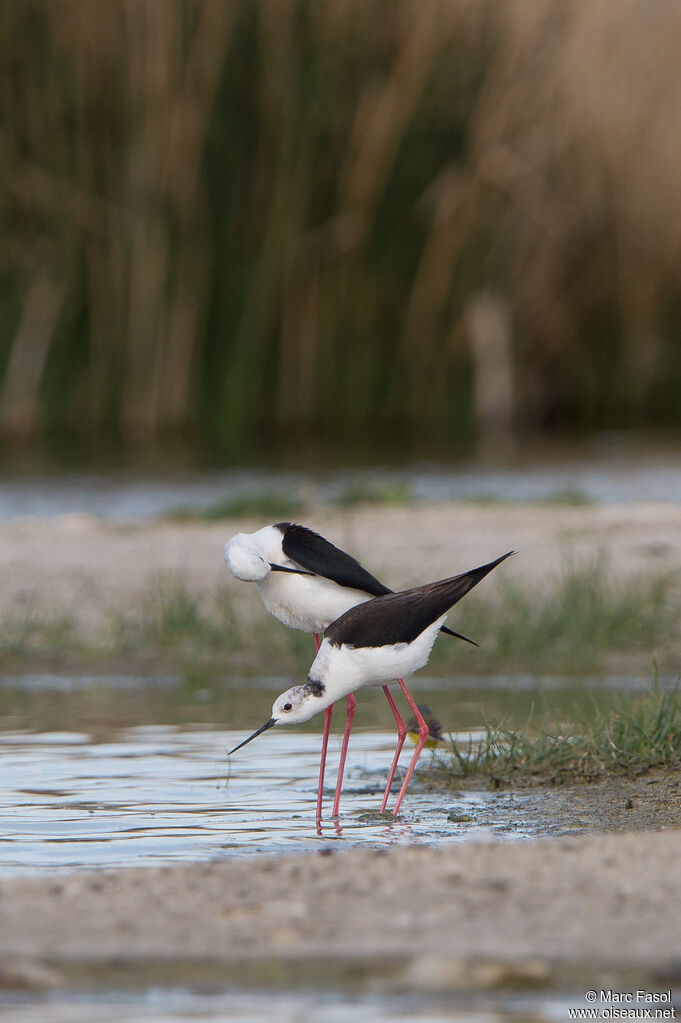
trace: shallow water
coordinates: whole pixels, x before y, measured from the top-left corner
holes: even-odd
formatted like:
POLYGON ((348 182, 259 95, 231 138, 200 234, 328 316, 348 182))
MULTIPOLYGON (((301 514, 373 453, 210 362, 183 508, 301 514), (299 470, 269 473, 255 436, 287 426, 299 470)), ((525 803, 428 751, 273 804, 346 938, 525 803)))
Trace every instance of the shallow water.
POLYGON ((468 499, 529 501, 577 498, 594 502, 681 501, 681 454, 678 443, 659 445, 619 443, 615 437, 613 444, 554 446, 526 457, 504 462, 483 462, 471 459, 453 463, 414 463, 399 467, 383 466, 321 469, 235 468, 224 470, 189 470, 161 471, 112 469, 88 472, 5 472, 0 475, 0 520, 27 515, 46 517, 82 512, 118 520, 136 520, 161 515, 178 508, 206 508, 218 501, 229 501, 259 494, 312 495, 321 502, 335 502, 348 493, 395 487, 417 501, 468 499))
MULTIPOLYGON (((0 877, 63 873, 85 869, 168 865, 246 855, 401 844, 422 845, 461 841, 531 840, 535 835, 560 833, 574 826, 545 813, 540 795, 506 792, 446 792, 429 789, 417 772, 398 820, 376 814, 394 747, 394 734, 371 726, 352 732, 340 817, 337 823, 329 817, 340 744, 338 732, 331 736, 322 834, 314 824, 321 722, 314 731, 275 729, 237 753, 228 767, 224 753, 251 732, 251 724, 239 731, 173 724, 121 725, 140 712, 139 691, 146 689, 154 701, 145 708, 148 716, 169 714, 179 686, 178 680, 121 676, 74 679, 59 675, 34 675, 0 681, 0 764, 0 877), (77 710, 93 692, 97 696, 98 727, 36 730, 53 720, 53 707, 45 713, 44 704, 58 698, 64 720, 80 721, 77 710), (21 710, 34 729, 6 727, 17 711, 19 695, 24 696, 21 710)), ((543 1023, 566 1019, 568 1007, 584 1004, 582 993, 571 998, 545 992, 439 996, 377 989, 348 992, 324 990, 321 976, 319 989, 283 990, 144 989, 135 991, 58 990, 48 994, 0 992, 0 1016, 4 1023, 171 1023, 278 1020, 284 1023, 345 1023, 359 1019, 372 1023, 439 1023, 514 1023, 531 1019, 543 1023)), ((557 707, 595 689, 604 696, 641 687, 637 679, 566 680, 506 677, 482 679, 455 692, 434 680, 421 680, 427 697, 444 720, 480 720, 480 703, 491 704, 497 691, 513 706, 545 697, 557 707)), ((269 689, 279 687, 279 679, 260 679, 234 689, 246 705, 270 701, 269 689)), ((404 768, 413 749, 407 742, 400 762, 404 768)))
MULTIPOLYGON (((178 675, 149 676, 131 675, 32 673, 0 676, 0 732, 79 732, 100 742, 118 737, 122 728, 144 725, 160 725, 253 730, 269 717, 273 699, 292 684, 292 678, 271 676, 204 678, 199 685, 178 675)), ((650 673, 634 676, 485 675, 436 678, 418 675, 409 684, 418 704, 427 704, 442 724, 443 732, 478 730, 485 720, 523 725, 529 718, 546 723, 588 718, 598 705, 606 711, 618 697, 633 698, 650 687, 650 673)), ((392 733, 394 726, 392 715, 380 687, 365 688, 358 699, 354 729, 392 733)), ((318 735, 321 730, 321 716, 301 725, 302 732, 318 735)), ((342 727, 342 710, 334 714, 334 729, 342 727)), ((673 685, 675 676, 660 677, 659 685, 673 685)), ((267 734, 255 748, 264 748, 274 732, 267 734)))
POLYGON ((230 992, 209 993, 186 990, 155 989, 131 995, 117 992, 95 996, 89 993, 65 993, 28 1004, 1 1002, 3 1023, 90 1023, 95 1019, 100 1023, 221 1023, 256 1023, 275 1020, 279 1023, 346 1023, 351 1020, 367 1023, 437 1023, 444 1020, 461 1023, 551 1023, 568 1019, 568 1007, 586 1004, 582 996, 566 999, 557 995, 477 997, 451 997, 441 999, 427 995, 387 995, 365 993, 349 994, 316 991, 230 992))
MULTIPOLYGON (((214 859, 250 853, 299 852, 330 844, 378 846, 519 838, 561 833, 571 822, 554 820, 536 793, 475 791, 457 792, 429 786, 417 770, 398 818, 377 814, 396 742, 391 716, 380 691, 362 693, 350 744, 339 821, 329 818, 340 748, 342 714, 337 714, 330 742, 321 835, 315 825, 321 718, 300 729, 272 729, 227 760, 225 755, 267 717, 272 699, 281 687, 281 679, 237 680, 217 697, 204 694, 197 705, 194 690, 185 692, 177 679, 107 676, 76 679, 58 675, 31 675, 0 678, 0 875, 106 867, 145 866, 214 859), (239 721, 239 730, 187 722, 239 721)), ((515 709, 517 720, 526 720, 528 710, 551 710, 552 720, 569 720, 580 706, 585 713, 619 694, 634 693, 642 681, 633 678, 575 679, 518 677, 485 677, 455 686, 422 678, 413 684, 417 702, 429 702, 447 731, 452 722, 461 730, 453 734, 465 743, 482 726, 485 711, 493 722, 515 709)), ((408 740, 403 750, 391 805, 414 748, 408 740)), ((433 754, 425 750, 419 766, 427 766, 433 754)))
MULTIPOLYGON (((348 759, 339 821, 330 819, 331 787, 327 797, 320 835, 314 827, 320 736, 281 729, 235 756, 228 771, 224 753, 248 733, 189 729, 161 726, 124 729, 116 741, 94 743, 80 733, 0 734, 0 755, 3 765, 0 786, 0 875, 107 867, 165 865, 186 861, 212 860, 253 851, 265 853, 304 851, 340 841, 344 846, 434 843, 488 837, 530 837, 537 829, 522 817, 523 796, 472 791, 455 797, 412 784, 399 819, 377 814, 394 746, 394 736, 382 732, 353 733, 348 759), (511 801, 518 819, 514 825, 501 810, 511 801)), ((333 787, 340 743, 338 735, 331 738, 326 784, 333 787)), ((406 767, 413 748, 406 744, 400 762, 406 767)))

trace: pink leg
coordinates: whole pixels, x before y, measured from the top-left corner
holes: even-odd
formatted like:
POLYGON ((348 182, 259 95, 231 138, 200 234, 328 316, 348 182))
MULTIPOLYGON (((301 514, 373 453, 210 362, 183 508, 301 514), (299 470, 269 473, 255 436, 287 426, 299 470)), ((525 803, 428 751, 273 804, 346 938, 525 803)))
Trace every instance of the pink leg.
POLYGON ((334 818, 338 816, 339 805, 347 750, 356 706, 356 700, 353 694, 349 694, 346 699, 346 719, 337 778, 337 782, 332 814, 334 818))
POLYGON ((429 728, 413 699, 403 680, 399 678, 398 682, 419 725, 419 741, 417 745, 399 793, 393 812, 396 817, 397 815, 411 778, 429 733, 429 728))
MULTIPOLYGON (((326 759, 329 735, 333 710, 333 706, 329 706, 325 711, 325 715, 320 762, 320 767, 316 813, 316 819, 318 823, 321 818, 321 812, 326 759)), ((313 633, 313 638, 317 652, 320 646, 320 638, 318 633, 313 633)))
MULTIPOLYGON (((380 809, 381 813, 385 812, 386 807, 394 777, 403 745, 407 734, 407 728, 401 716, 387 684, 383 689, 396 721, 398 733, 398 740, 386 787, 380 809)), ((401 679, 399 684, 403 684, 401 679)))
POLYGON ((333 710, 333 705, 326 708, 325 713, 320 762, 319 780, 316 813, 316 820, 319 821, 321 817, 322 802, 326 759, 329 735, 333 710))

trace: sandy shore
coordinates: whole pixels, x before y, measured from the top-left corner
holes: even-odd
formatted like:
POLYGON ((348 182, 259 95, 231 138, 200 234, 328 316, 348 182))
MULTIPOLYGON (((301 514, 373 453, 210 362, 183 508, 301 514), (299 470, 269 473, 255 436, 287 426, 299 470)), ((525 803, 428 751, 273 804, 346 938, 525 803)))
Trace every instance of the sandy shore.
MULTIPOLYGON (((569 558, 587 562, 604 555, 611 575, 623 581, 681 569, 681 518, 678 507, 669 503, 609 506, 475 505, 468 503, 443 503, 434 505, 362 506, 341 512, 323 508, 302 518, 305 522, 351 552, 396 590, 465 570, 513 548, 520 553, 507 568, 515 580, 537 589, 551 586, 569 558)), ((17 520, 0 524, 0 570, 4 583, 0 597, 0 615, 28 607, 35 613, 68 613, 77 622, 91 628, 117 607, 124 607, 151 586, 170 581, 181 582, 201 593, 211 593, 223 586, 238 594, 243 613, 263 614, 256 592, 233 581, 222 562, 222 545, 235 531, 256 529, 264 523, 251 519, 210 524, 155 521, 125 527, 80 514, 50 520, 17 520)))
POLYGON ((429 990, 484 988, 648 983, 665 990, 678 975, 681 940, 678 908, 681 903, 681 829, 661 832, 453 846, 334 852, 333 845, 321 843, 319 853, 276 858, 254 857, 166 869, 135 869, 3 882, 0 888, 0 982, 9 987, 57 987, 64 984, 216 983, 315 983, 358 984, 429 990))

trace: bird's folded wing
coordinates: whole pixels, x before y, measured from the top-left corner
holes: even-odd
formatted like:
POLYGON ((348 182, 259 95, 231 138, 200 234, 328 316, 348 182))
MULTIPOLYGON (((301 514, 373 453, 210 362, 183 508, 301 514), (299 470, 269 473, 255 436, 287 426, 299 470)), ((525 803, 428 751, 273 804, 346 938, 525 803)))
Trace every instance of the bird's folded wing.
POLYGON ((332 644, 338 646, 345 644, 357 647, 372 647, 411 642, 453 606, 490 572, 514 552, 510 552, 492 562, 460 575, 381 597, 358 605, 343 614, 326 630, 325 637, 332 644))
POLYGON ((280 523, 276 525, 283 533, 282 548, 286 556, 304 568, 341 586, 357 589, 373 596, 379 596, 391 593, 389 589, 373 576, 355 559, 307 527, 289 523, 280 523))

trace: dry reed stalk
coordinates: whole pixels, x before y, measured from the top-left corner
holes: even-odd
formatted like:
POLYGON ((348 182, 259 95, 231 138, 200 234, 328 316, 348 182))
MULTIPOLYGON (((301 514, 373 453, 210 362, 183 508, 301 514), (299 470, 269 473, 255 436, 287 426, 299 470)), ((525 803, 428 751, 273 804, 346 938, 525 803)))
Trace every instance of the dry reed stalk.
POLYGON ((679 339, 675 321, 681 241, 679 156, 681 65, 677 58, 681 8, 667 0, 505 0, 393 0, 259 0, 111 0, 104 4, 67 0, 6 0, 0 11, 0 209, 5 235, 0 273, 0 432, 27 440, 55 427, 85 436, 109 432, 129 443, 153 444, 170 432, 187 436, 199 424, 226 448, 266 430, 394 436, 408 422, 417 434, 448 437, 472 427, 476 369, 465 340, 464 322, 471 295, 491 289, 511 308, 513 374, 527 429, 562 421, 578 425, 678 422, 679 339))

